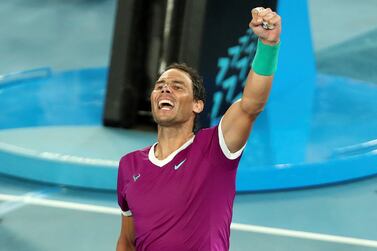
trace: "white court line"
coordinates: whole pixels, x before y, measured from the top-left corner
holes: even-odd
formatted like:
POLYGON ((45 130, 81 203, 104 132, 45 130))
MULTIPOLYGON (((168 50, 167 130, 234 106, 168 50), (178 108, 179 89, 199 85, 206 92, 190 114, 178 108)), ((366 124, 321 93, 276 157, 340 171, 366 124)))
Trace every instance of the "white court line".
POLYGON ((265 227, 261 226, 241 224, 237 223, 231 223, 231 229, 248 232, 252 232, 273 235, 290 237, 295 238, 315 240, 329 242, 339 243, 359 246, 372 247, 377 247, 377 241, 373 240, 364 239, 332 235, 315 233, 313 232, 308 232, 291 230, 278 228, 265 227))
MULTIPOLYGON (((26 205, 27 204, 20 200, 7 200, 7 201, 1 204, 0 205, 0 217, 8 213, 16 210, 26 205)), ((24 198, 37 197, 41 198, 42 197, 46 197, 47 195, 46 191, 37 191, 35 192, 30 192, 23 195, 21 196, 24 198)))
MULTIPOLYGON (((315 240, 319 241, 339 243, 360 246, 377 248, 377 241, 373 240, 364 239, 341 236, 322 234, 311 232, 298 231, 278 228, 265 227, 261 226, 235 223, 231 223, 231 229, 239 231, 251 232, 295 238, 315 240)), ((0 201, 8 201, 21 202, 27 204, 58 208, 77 210, 82 211, 117 215, 121 216, 121 212, 119 208, 101 206, 79 203, 70 202, 26 196, 19 196, 4 194, 0 194, 0 201)))
POLYGON ((108 214, 120 215, 121 213, 120 209, 111 207, 99 206, 94 205, 63 201, 47 199, 40 198, 27 196, 19 196, 3 194, 0 194, 0 200, 7 201, 21 202, 27 204, 59 208, 70 209, 89 212, 103 213, 108 214))

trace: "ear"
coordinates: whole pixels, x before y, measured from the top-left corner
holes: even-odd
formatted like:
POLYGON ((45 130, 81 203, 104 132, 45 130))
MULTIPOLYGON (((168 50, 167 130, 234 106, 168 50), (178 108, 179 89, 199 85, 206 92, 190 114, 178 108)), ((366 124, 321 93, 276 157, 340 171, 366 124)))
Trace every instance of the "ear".
POLYGON ((204 107, 204 102, 201 100, 194 100, 193 107, 193 111, 197 114, 201 113, 203 111, 204 107))

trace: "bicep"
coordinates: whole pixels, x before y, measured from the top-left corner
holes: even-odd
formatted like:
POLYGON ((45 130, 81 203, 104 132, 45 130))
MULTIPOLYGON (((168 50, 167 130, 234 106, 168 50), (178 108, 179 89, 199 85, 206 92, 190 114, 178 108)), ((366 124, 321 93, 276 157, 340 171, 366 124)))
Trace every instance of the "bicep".
POLYGON ((224 140, 228 148, 232 152, 236 152, 242 148, 246 143, 249 137, 250 133, 252 129, 253 122, 254 122, 258 114, 254 114, 250 115, 243 110, 241 106, 241 101, 237 101, 237 102, 231 105, 224 115, 221 122, 221 129, 223 133, 224 140))

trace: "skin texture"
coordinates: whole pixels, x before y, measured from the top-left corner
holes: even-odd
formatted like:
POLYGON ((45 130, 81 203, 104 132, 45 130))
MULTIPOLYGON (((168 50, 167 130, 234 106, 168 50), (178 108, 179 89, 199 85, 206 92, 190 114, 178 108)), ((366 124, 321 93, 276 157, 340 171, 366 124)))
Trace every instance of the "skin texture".
POLYGON ((192 82, 189 76, 186 72, 176 69, 170 69, 162 74, 156 83, 151 95, 152 113, 155 120, 158 125, 158 143, 155 149, 155 154, 158 159, 164 159, 193 136, 192 129, 194 123, 195 115, 203 110, 204 106, 203 101, 198 100, 194 100, 193 93, 192 82), (168 99, 172 101, 174 107, 170 110, 159 109, 159 101, 168 99))
MULTIPOLYGON (((194 123, 195 115, 203 110, 204 106, 202 101, 194 99, 193 94, 192 82, 188 74, 183 71, 176 69, 170 69, 162 74, 155 84, 154 89, 151 94, 151 106, 154 119, 158 125, 158 143, 155 149, 155 157, 161 160, 164 159, 182 145, 193 136, 192 128, 194 123), (173 106, 162 109, 159 103, 163 100, 168 100, 173 106)), ((268 99, 272 84, 273 76, 261 76, 250 70, 243 93, 242 99, 230 106, 224 115, 221 124, 225 142, 231 152, 235 152, 241 149, 245 144, 251 132, 253 123, 257 117, 263 110, 268 99)), ((274 12, 268 8, 256 13, 251 13, 252 19, 249 26, 264 44, 271 45, 275 45, 280 42, 281 24, 281 18, 274 12), (275 28, 267 30, 262 27, 263 22, 267 22, 275 28)), ((134 243, 135 239, 133 221, 132 217, 122 216, 122 226, 120 235, 117 246, 117 251, 135 250, 134 243)))
POLYGON ((125 216, 122 215, 122 222, 120 235, 117 243, 116 250, 117 251, 132 251, 136 250, 135 247, 135 239, 133 217, 129 217, 125 216))

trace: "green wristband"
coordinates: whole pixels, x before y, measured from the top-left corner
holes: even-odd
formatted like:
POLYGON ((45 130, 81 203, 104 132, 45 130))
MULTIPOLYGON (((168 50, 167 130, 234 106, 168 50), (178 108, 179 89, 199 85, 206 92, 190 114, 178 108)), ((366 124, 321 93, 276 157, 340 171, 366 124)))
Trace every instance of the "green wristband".
POLYGON ((254 59, 253 58, 252 68, 254 72, 260 75, 266 76, 270 76, 272 75, 276 72, 278 61, 278 57, 280 45, 280 41, 278 44, 274 45, 273 46, 264 44, 262 41, 258 40, 257 50, 254 59))

